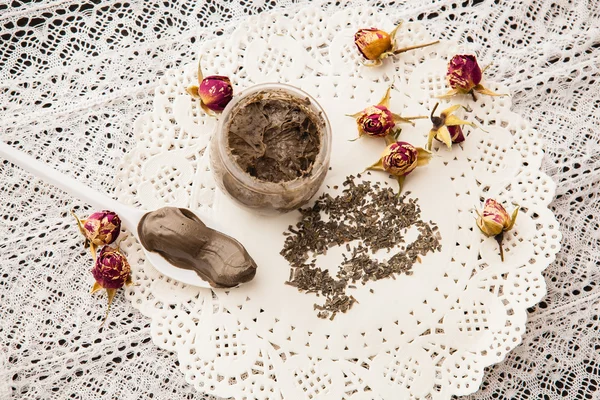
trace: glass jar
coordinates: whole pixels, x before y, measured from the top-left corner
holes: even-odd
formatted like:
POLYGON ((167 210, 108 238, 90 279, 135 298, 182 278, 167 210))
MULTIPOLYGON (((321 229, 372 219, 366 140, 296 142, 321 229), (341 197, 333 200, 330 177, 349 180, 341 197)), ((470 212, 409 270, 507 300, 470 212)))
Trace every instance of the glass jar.
MULTIPOLYGON (((286 84, 270 83, 252 86, 233 98, 220 116, 217 128, 211 140, 209 152, 211 167, 218 187, 238 204, 264 214, 284 213, 298 208, 308 202, 318 190, 324 179, 329 167, 331 147, 331 131, 330 124, 324 111, 314 98, 300 89, 286 84), (229 135, 233 123, 238 117, 235 127, 248 121, 249 127, 253 116, 248 111, 240 113, 247 106, 257 102, 265 104, 272 100, 293 107, 305 114, 315 126, 320 142, 320 146, 312 164, 300 176, 293 179, 276 182, 260 179, 249 172, 253 167, 243 169, 231 148, 229 135)), ((280 152, 286 151, 287 142, 274 143, 280 152)), ((261 138, 265 138, 265 132, 261 132, 261 138)))

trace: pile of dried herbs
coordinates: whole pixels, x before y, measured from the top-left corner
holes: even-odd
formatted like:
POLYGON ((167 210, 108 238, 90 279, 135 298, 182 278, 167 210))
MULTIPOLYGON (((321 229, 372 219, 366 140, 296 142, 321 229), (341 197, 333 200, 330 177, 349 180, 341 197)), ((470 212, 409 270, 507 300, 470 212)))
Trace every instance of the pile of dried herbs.
POLYGON ((334 197, 327 193, 320 196, 312 207, 300 209, 302 217, 295 227, 289 225, 282 254, 291 265, 290 280, 285 283, 294 286, 301 292, 312 293, 325 297, 324 304, 314 304, 319 317, 333 319, 337 312, 347 312, 357 300, 347 293, 347 288, 354 288, 356 283, 365 283, 404 274, 410 275, 413 264, 420 261, 419 255, 441 250, 440 237, 437 226, 431 222, 427 223, 420 220, 420 209, 414 200, 406 197, 408 193, 400 196, 390 188, 360 180, 359 176, 347 176, 342 194, 334 197), (328 270, 320 268, 317 264, 316 257, 334 246, 345 246, 344 261, 339 267, 335 277, 331 276, 328 270), (385 261, 379 261, 370 255, 382 249, 390 250, 405 242, 404 234, 412 225, 418 229, 419 235, 415 241, 405 245, 405 251, 398 252, 385 261), (350 242, 359 243, 352 247, 350 242))

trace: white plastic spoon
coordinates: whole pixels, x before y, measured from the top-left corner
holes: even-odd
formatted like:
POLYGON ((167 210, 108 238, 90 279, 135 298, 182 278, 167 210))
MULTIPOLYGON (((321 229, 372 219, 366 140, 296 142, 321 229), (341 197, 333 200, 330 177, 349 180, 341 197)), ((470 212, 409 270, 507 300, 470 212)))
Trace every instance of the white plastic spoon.
MULTIPOLYGON (((0 157, 1 157, 70 194, 88 203, 98 210, 110 210, 116 212, 122 220, 122 225, 139 240, 137 232, 137 227, 142 216, 148 212, 124 205, 103 194, 92 189, 70 177, 59 172, 47 165, 24 153, 0 141, 0 157)), ((147 259, 161 274, 189 285, 206 288, 211 288, 208 282, 202 279, 193 271, 174 266, 157 253, 149 252, 142 245, 147 259)), ((194 212, 207 226, 218 231, 222 231, 212 217, 202 213, 194 212)))

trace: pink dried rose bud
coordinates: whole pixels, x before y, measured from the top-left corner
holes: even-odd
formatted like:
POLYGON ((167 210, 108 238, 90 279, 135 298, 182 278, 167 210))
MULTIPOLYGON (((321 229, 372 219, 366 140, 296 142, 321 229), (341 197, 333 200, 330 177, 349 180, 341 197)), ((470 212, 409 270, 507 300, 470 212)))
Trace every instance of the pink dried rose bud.
POLYGON ((391 133, 396 124, 393 116, 391 112, 387 107, 380 105, 367 107, 363 112, 361 116, 357 119, 357 123, 360 135, 367 134, 365 135, 376 137, 384 137, 391 133))
POLYGON ((117 290, 125 285, 131 285, 131 268, 125 256, 116 248, 105 246, 100 251, 93 267, 91 271, 95 281, 90 293, 94 293, 100 290, 106 290, 108 297, 108 306, 106 315, 107 317, 112 302, 116 294, 117 290))
POLYGON ((449 126, 448 129, 450 133, 451 137, 453 143, 461 143, 465 141, 465 137, 461 126, 459 125, 455 125, 457 126, 449 126))
MULTIPOLYGON (((459 125, 455 125, 457 126, 447 126, 447 128, 449 132, 451 140, 453 144, 460 143, 464 142, 466 138, 465 137, 461 126, 459 125)), ((435 139, 438 141, 442 142, 436 135, 435 139)))
POLYGON ((407 117, 403 117, 397 114, 392 113, 389 109, 389 103, 391 88, 389 86, 383 97, 377 105, 370 106, 359 112, 348 116, 356 119, 358 129, 359 133, 359 137, 365 135, 372 137, 389 137, 397 135, 394 129, 397 123, 409 123, 414 125, 413 119, 419 119, 428 118, 425 116, 407 117))
POLYGON ((198 91, 199 96, 203 104, 212 111, 219 112, 223 111, 227 105, 231 100, 233 96, 233 90, 229 77, 213 75, 205 78, 201 81, 198 91))
POLYGON ((442 96, 437 96, 440 98, 447 98, 457 94, 470 94, 475 101, 476 99, 475 92, 493 96, 503 96, 506 94, 499 94, 484 87, 480 84, 483 72, 477 62, 475 55, 455 55, 449 62, 446 76, 448 84, 451 88, 449 92, 442 96))
POLYGON ((459 143, 464 141, 465 137, 462 131, 461 125, 468 125, 477 128, 475 124, 458 118, 453 113, 459 109, 462 105, 454 105, 442 111, 439 116, 434 116, 436 110, 440 103, 436 103, 430 115, 430 119, 433 125, 429 133, 426 149, 431 151, 433 140, 434 138, 444 143, 450 149, 453 143, 459 143))
POLYGON ((381 158, 375 164, 371 165, 368 169, 385 171, 395 176, 398 181, 401 191, 405 177, 407 176, 419 166, 423 166, 428 164, 431 158, 431 153, 424 149, 416 147, 406 142, 398 141, 388 145, 382 154, 381 158))
POLYGON ((204 111, 211 115, 215 112, 222 112, 233 97, 233 88, 230 80, 227 76, 213 75, 204 77, 201 68, 201 60, 198 61, 198 85, 192 85, 186 88, 186 90, 192 97, 200 100, 200 104, 204 111))
POLYGON ((482 78, 482 72, 474 55, 455 55, 450 61, 448 65, 447 78, 448 84, 454 89, 459 89, 467 93, 476 87, 480 82, 482 78))
POLYGON ((436 41, 420 45, 411 46, 403 48, 398 48, 395 40, 397 32, 401 25, 401 22, 389 33, 376 28, 366 28, 360 29, 355 33, 354 40, 356 47, 365 60, 369 62, 368 66, 376 66, 381 65, 383 59, 387 57, 399 54, 411 50, 433 45, 440 42, 436 41))
POLYGON ((508 231, 513 227, 520 207, 514 209, 512 216, 510 216, 504 207, 494 199, 489 198, 485 201, 483 212, 478 216, 477 225, 484 234, 489 237, 495 236, 503 232, 508 231))
POLYGON ((97 247, 107 245, 112 243, 119 237, 121 226, 121 220, 117 214, 108 210, 105 210, 93 213, 86 219, 80 220, 72 211, 72 214, 76 219, 80 231, 85 238, 85 247, 89 246, 93 256, 96 257, 96 251, 97 247))
POLYGON ((502 246, 503 233, 511 230, 514 226, 520 206, 516 207, 510 216, 504 207, 494 199, 488 198, 485 203, 482 213, 477 212, 478 216, 476 223, 482 233, 488 237, 494 237, 499 244, 501 259, 504 261, 503 247, 502 246))

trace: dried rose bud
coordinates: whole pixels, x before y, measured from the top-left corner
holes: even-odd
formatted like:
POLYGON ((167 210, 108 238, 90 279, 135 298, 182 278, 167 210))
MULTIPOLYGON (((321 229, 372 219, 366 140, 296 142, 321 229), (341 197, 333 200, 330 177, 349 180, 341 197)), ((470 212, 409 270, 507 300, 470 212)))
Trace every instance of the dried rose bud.
POLYGON ((448 126, 448 129, 450 133, 451 137, 453 143, 461 143, 465 141, 465 137, 461 126, 459 125, 455 125, 457 126, 448 126))
POLYGON ((476 87, 480 83, 482 76, 482 72, 474 55, 455 55, 450 61, 448 65, 447 80, 452 89, 459 89, 467 93, 476 87))
POLYGON ((447 98, 457 94, 470 94, 475 101, 476 99, 475 92, 493 96, 503 96, 506 94, 498 94, 484 87, 480 84, 483 72, 479 66, 474 55, 455 55, 450 61, 448 65, 447 75, 446 75, 448 84, 452 88, 449 92, 442 96, 437 96, 440 98, 447 98))
POLYGON ((397 114, 392 113, 389 109, 389 102, 391 87, 389 87, 383 97, 377 105, 368 107, 362 111, 348 116, 355 118, 358 126, 359 136, 365 135, 373 137, 382 137, 393 136, 395 127, 397 123, 409 123, 414 125, 413 119, 417 119, 428 118, 424 116, 408 117, 403 117, 397 114))
POLYGON ((460 125, 468 125, 473 127, 477 127, 476 125, 470 122, 462 120, 452 114, 462 105, 454 105, 442 111, 439 116, 433 116, 439 104, 438 102, 433 109, 430 116, 433 126, 428 135, 427 150, 431 150, 432 144, 434 138, 446 144, 448 148, 451 148, 452 144, 463 142, 465 138, 460 125))
POLYGON ((233 88, 230 79, 225 76, 213 75, 204 77, 201 68, 201 62, 199 59, 198 66, 198 85, 192 85, 186 88, 186 91, 193 97, 200 100, 200 104, 204 111, 211 115, 215 112, 222 112, 233 97, 233 88))
POLYGON ((431 153, 424 149, 412 146, 410 143, 399 141, 390 144, 387 146, 378 162, 369 167, 369 169, 385 171, 393 175, 397 178, 401 190, 405 177, 411 173, 416 167, 428 164, 431 158, 431 153))
POLYGON ((205 78, 201 81, 198 91, 200 99, 205 106, 211 110, 217 112, 222 112, 233 97, 233 90, 229 77, 213 75, 205 78))
POLYGON ((418 157, 418 150, 407 142, 397 142, 389 145, 385 150, 382 156, 382 164, 385 171, 397 176, 405 176, 409 174, 417 167, 418 157))
POLYGON ((361 29, 355 33, 354 40, 359 52, 368 60, 374 61, 379 59, 383 53, 389 52, 392 48, 392 43, 390 34, 381 30, 374 28, 364 28, 366 29, 361 29))
POLYGON ((112 302, 116 294, 117 289, 131 284, 131 271, 130 266, 126 258, 118 249, 105 246, 100 251, 93 267, 91 271, 95 281, 90 293, 94 293, 102 289, 106 290, 108 297, 107 317, 112 302))
POLYGON ((96 251, 97 247, 107 245, 113 243, 119 235, 121 226, 121 220, 117 214, 108 210, 103 210, 103 211, 92 213, 87 219, 81 220, 72 212, 72 215, 76 218, 79 229, 85 238, 84 246, 87 247, 89 246, 93 256, 96 257, 96 251))
POLYGON ((354 38, 355 44, 358 50, 363 57, 370 62, 369 66, 374 66, 381 65, 383 59, 390 56, 439 43, 439 41, 436 41, 420 45, 411 46, 403 48, 397 48, 395 38, 397 32, 401 25, 401 21, 390 33, 385 32, 376 28, 371 28, 359 29, 355 34, 354 38))
POLYGON ((360 135, 364 134, 375 137, 384 137, 391 133, 396 124, 391 112, 387 107, 380 105, 367 107, 363 112, 361 116, 357 119, 357 123, 360 135))
MULTIPOLYGON (((455 143, 461 143, 465 141, 465 137, 461 127, 460 125, 455 125, 457 126, 447 126, 453 145, 455 143)), ((436 135, 435 139, 441 142, 441 141, 436 135)))
POLYGON ((512 229, 515 223, 519 209, 518 205, 510 216, 504 207, 494 199, 488 198, 485 203, 484 208, 482 213, 477 212, 478 216, 476 223, 482 233, 488 237, 494 237, 497 241, 499 245, 501 258, 504 261, 503 247, 502 246, 503 233, 512 229))

